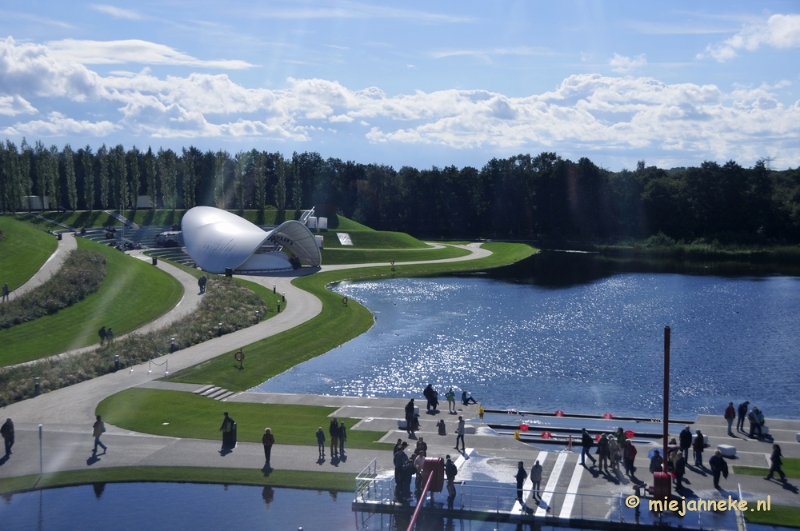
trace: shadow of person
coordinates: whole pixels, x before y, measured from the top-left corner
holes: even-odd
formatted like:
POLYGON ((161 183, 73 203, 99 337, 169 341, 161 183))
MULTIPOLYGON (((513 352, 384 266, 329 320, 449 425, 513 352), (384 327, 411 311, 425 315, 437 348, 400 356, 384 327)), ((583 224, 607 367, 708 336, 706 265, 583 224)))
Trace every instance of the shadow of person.
POLYGON ((261 468, 264 477, 269 477, 273 469, 270 464, 266 464, 261 468))
POLYGON ((96 455, 98 454, 93 453, 91 457, 87 459, 86 464, 88 465, 86 466, 91 466, 100 461, 102 460, 96 455))
POLYGON ((232 449, 228 448, 222 448, 219 452, 220 456, 225 456, 231 453, 232 453, 232 449))
POLYGON ((10 457, 7 455, 2 456, 4 457, 0 457, 0 466, 4 465, 9 459, 10 457))
POLYGON ((795 494, 798 494, 798 488, 794 485, 790 483, 789 484, 788 480, 781 482, 783 483, 782 485, 783 489, 787 490, 795 494))
POLYGON ((346 462, 347 461, 347 457, 345 453, 344 452, 340 452, 339 456, 339 460, 342 462, 346 462))
POLYGON ((324 456, 320 456, 316 462, 319 465, 325 464, 326 460, 324 456))
POLYGON ((340 458, 337 456, 333 456, 331 459, 331 465, 337 467, 339 467, 338 466, 340 462, 340 458))

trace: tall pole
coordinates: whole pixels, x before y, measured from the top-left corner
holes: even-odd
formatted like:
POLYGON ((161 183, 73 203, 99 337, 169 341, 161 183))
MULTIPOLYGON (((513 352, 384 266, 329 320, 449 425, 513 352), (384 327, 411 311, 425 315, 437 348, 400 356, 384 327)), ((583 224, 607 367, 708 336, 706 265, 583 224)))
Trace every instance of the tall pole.
POLYGON ((663 457, 663 471, 667 473, 668 444, 669 426, 669 387, 670 365, 670 333, 671 331, 669 326, 665 326, 664 331, 664 378, 663 401, 663 457))
POLYGON ((39 435, 40 457, 40 476, 43 472, 43 460, 42 439, 42 424, 39 424, 39 435))

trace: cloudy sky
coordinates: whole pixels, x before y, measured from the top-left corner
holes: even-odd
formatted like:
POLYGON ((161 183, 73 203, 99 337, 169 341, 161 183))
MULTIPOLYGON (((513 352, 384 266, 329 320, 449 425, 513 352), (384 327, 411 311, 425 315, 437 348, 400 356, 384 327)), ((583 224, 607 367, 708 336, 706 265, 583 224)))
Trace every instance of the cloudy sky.
POLYGON ((48 144, 98 147, 101 143, 174 148, 193 145, 205 150, 316 151, 327 157, 402 166, 482 166, 489 158, 552 150, 572 160, 584 156, 609 169, 634 168, 638 159, 667 168, 733 159, 746 166, 768 156, 774 169, 800 166, 800 4, 796 1, 523 1, 357 2, 311 1, 213 2, 170 0, 106 3, 4 0, 0 5, 0 138, 41 140, 48 144))

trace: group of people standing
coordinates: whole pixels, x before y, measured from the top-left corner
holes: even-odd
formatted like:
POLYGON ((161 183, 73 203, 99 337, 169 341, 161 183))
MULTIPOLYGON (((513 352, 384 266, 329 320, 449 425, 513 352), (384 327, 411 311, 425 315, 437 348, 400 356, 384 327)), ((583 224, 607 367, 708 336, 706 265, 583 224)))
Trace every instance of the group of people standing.
POLYGON ((113 343, 114 337, 114 333, 112 327, 107 328, 104 326, 98 330, 98 334, 100 341, 100 347, 104 346, 105 344, 109 344, 113 343))
MULTIPOLYGON (((347 430, 344 422, 339 422, 337 418, 333 418, 329 424, 328 433, 330 437, 330 452, 332 458, 340 458, 344 457, 345 453, 344 447, 347 436, 347 430)), ((326 440, 325 433, 320 426, 316 432, 316 436, 318 445, 319 456, 320 460, 325 458, 325 446, 326 440)))
MULTIPOLYGON (((532 466, 530 474, 530 479, 532 483, 532 496, 534 500, 541 499, 539 492, 542 479, 543 468, 538 459, 536 460, 534 465, 532 466)), ((517 472, 515 476, 516 484, 516 499, 520 504, 524 504, 523 493, 523 488, 525 480, 528 478, 528 474, 525 469, 523 461, 519 461, 517 472)))

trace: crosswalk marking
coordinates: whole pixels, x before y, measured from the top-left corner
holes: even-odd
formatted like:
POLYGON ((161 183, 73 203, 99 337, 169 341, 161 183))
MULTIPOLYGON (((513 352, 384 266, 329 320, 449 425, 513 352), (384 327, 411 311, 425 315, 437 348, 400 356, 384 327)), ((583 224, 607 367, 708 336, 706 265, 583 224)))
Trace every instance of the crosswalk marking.
POLYGON ((576 464, 567 490, 567 494, 562 505, 562 508, 558 518, 565 519, 570 519, 577 492, 581 479, 584 467, 577 463, 576 464))
POLYGON ((566 461, 569 454, 567 452, 559 453, 559 454, 554 467, 549 476, 545 491, 542 496, 542 502, 536 511, 535 516, 547 516, 547 511, 560 475, 562 472, 566 461))

